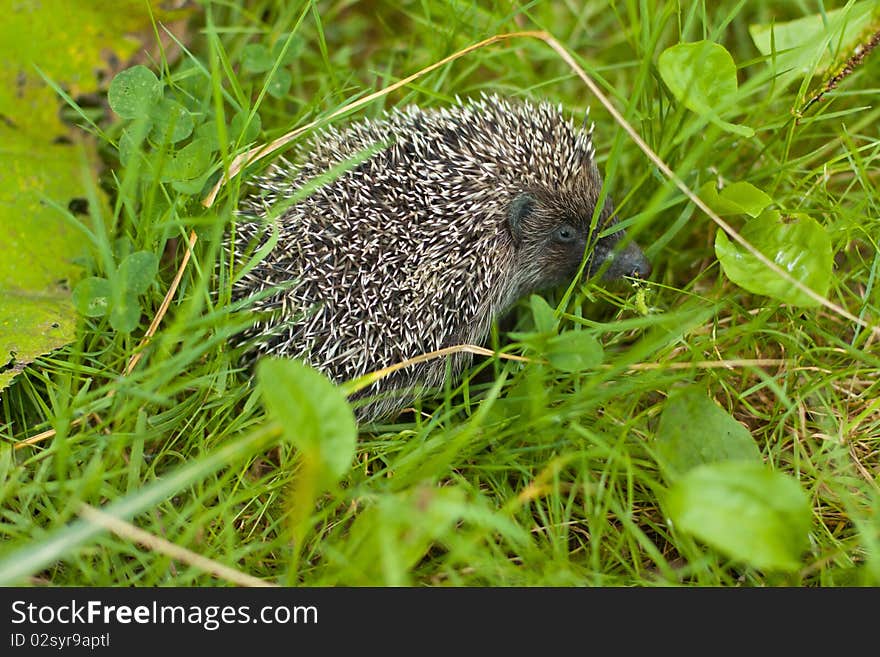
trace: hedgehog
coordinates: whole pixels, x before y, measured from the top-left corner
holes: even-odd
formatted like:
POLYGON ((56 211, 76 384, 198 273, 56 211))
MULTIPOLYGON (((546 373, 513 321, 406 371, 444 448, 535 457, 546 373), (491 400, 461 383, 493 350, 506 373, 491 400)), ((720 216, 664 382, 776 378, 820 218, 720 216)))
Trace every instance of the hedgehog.
MULTIPOLYGON (((293 164, 283 159, 256 181, 257 190, 242 201, 231 245, 234 257, 269 250, 233 282, 233 299, 251 299, 255 322, 237 338, 250 362, 265 354, 302 359, 338 384, 422 354, 459 344, 480 344, 487 339, 492 323, 526 295, 570 283, 582 268, 590 277, 601 270, 606 280, 649 276, 651 267, 636 243, 620 244, 625 231, 614 231, 613 205, 606 199, 593 232, 590 228, 602 184, 591 132, 563 116, 562 106, 485 95, 441 109, 397 108, 376 119, 356 122, 344 128, 328 127, 312 135, 293 164), (305 184, 316 188, 304 195, 305 184)), ((457 379, 469 363, 470 355, 458 353, 399 369, 353 396, 359 422, 375 422, 396 414, 428 390, 443 384, 447 375, 457 379)))

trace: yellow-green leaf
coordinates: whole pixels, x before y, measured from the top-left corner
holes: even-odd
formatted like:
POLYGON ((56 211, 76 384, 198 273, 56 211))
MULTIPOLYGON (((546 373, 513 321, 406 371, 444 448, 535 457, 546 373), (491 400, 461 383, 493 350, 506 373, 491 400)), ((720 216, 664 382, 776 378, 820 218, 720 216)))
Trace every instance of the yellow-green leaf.
POLYGON ((158 102, 161 96, 162 88, 161 83, 153 72, 142 64, 123 71, 116 75, 110 85, 108 92, 108 103, 115 113, 125 119, 132 119, 148 115, 153 105, 158 102))
POLYGON ((546 341, 545 354, 548 361, 553 367, 566 372, 576 372, 595 368, 601 364, 604 356, 602 346, 595 337, 585 331, 568 331, 552 337, 546 341))
POLYGON ((690 387, 671 394, 664 406, 657 431, 656 448, 667 478, 673 479, 702 464, 732 460, 761 463, 761 454, 749 431, 721 408, 701 388, 690 387))
POLYGON ((720 216, 744 214, 754 217, 760 215, 763 210, 773 203, 773 199, 761 190, 747 182, 737 182, 727 185, 719 191, 712 180, 700 187, 699 194, 700 198, 706 203, 720 216))
POLYGON ((809 500, 798 482, 788 476, 772 471, 761 464, 739 461, 727 461, 699 466, 691 470, 675 483, 665 497, 665 507, 675 529, 692 535, 709 545, 737 560, 765 570, 794 571, 800 567, 802 554, 807 548, 811 517, 809 500))
MULTIPOLYGON (((809 216, 801 213, 783 215, 777 210, 766 210, 759 216, 747 222, 741 232, 742 237, 795 279, 822 296, 827 295, 833 271, 833 257, 830 237, 821 225, 809 216)), ((762 263, 754 255, 729 240, 720 229, 716 235, 715 246, 716 254, 726 275, 736 284, 753 293, 767 295, 789 304, 800 306, 816 306, 818 302, 762 263)))
POLYGON ((284 435, 319 472, 318 486, 331 486, 350 469, 355 453, 357 427, 353 412, 342 391, 325 376, 312 368, 298 361, 273 358, 261 360, 257 368, 257 377, 267 410, 281 424, 284 435))
POLYGON ((747 137, 754 135, 752 128, 730 123, 719 117, 731 108, 737 91, 736 66, 732 57, 724 46, 707 40, 697 42, 677 44, 663 51, 658 60, 658 68, 662 78, 676 99, 689 109, 728 131, 747 137))
POLYGON ((60 347, 71 339, 74 333, 76 317, 70 298, 70 282, 80 270, 73 261, 85 251, 86 238, 74 225, 64 219, 60 211, 46 202, 48 198, 65 210, 74 199, 83 196, 82 177, 87 171, 75 145, 55 144, 33 138, 21 131, 0 124, 0 142, 4 144, 0 158, 0 233, 5 237, 0 242, 0 342, 0 369, 15 361, 0 379, 0 390, 25 366, 39 355, 60 347))

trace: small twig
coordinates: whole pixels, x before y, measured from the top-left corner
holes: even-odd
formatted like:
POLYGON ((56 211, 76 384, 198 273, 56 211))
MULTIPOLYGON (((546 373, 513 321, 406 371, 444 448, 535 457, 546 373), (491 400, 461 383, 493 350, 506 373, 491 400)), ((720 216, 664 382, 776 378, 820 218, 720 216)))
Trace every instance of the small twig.
MULTIPOLYGON (((129 375, 141 358, 143 353, 143 349, 149 342, 157 330, 168 309, 183 276, 186 267, 190 259, 192 251, 197 240, 197 236, 195 231, 191 231, 188 242, 188 247, 185 252, 176 274, 158 310, 139 345, 137 351, 130 359, 125 369, 124 374, 129 375)), ((111 397, 114 391, 112 389, 108 395, 111 397)))
POLYGON ((848 452, 857 470, 864 480, 871 485, 875 489, 879 488, 876 477, 870 472, 867 469, 862 463, 856 451, 854 443, 850 443, 848 452))
MULTIPOLYGON (((419 355, 370 373, 349 382, 344 386, 345 394, 350 395, 363 389, 394 372, 418 363, 458 353, 467 353, 521 362, 536 362, 546 364, 546 361, 494 351, 476 345, 464 344, 449 347, 419 355)), ((729 369, 751 367, 794 366, 794 361, 787 359, 773 359, 760 358, 756 359, 729 359, 687 362, 636 363, 626 366, 625 370, 634 371, 705 369, 729 369)), ((796 371, 828 371, 809 366, 795 368, 796 371)), ((598 369, 608 370, 617 367, 611 363, 599 365, 598 369)))
POLYGON ((369 373, 346 383, 343 388, 347 395, 353 394, 384 378, 394 372, 415 364, 458 353, 468 353, 522 362, 533 362, 530 358, 495 351, 471 344, 463 344, 448 347, 419 355, 369 373))
POLYGON ((78 512, 81 517, 123 538, 139 544, 149 549, 204 571, 216 577, 244 587, 273 587, 277 585, 247 574, 175 544, 165 539, 145 531, 132 524, 97 509, 87 504, 83 504, 78 512))
MULTIPOLYGON (((627 369, 633 371, 668 370, 680 370, 693 368, 702 369, 730 369, 750 367, 763 367, 793 365, 793 361, 786 359, 762 359, 731 359, 685 362, 636 363, 628 366, 627 369)), ((602 367, 612 368, 612 365, 606 365, 602 367)))
MULTIPOLYGON (((22 440, 15 443, 14 449, 20 449, 27 446, 36 444, 52 437, 58 432, 53 428, 22 440)), ((74 426, 80 423, 82 419, 74 419, 69 425, 74 426)))

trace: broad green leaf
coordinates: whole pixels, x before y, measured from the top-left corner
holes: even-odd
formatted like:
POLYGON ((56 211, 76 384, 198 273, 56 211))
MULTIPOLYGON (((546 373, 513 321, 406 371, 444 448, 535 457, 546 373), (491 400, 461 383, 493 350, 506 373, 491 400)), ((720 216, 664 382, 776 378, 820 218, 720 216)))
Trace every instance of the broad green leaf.
POLYGON ((267 93, 273 97, 278 98, 283 98, 288 92, 292 83, 292 77, 290 72, 284 69, 279 68, 268 82, 267 87, 267 93))
POLYGON ((665 49, 658 59, 658 67, 662 78, 675 97, 689 109, 715 123, 726 130, 748 137, 754 134, 751 128, 732 124, 720 119, 720 115, 731 109, 737 90, 736 66, 732 57, 723 46, 710 41, 701 41, 692 43, 684 43, 665 49))
POLYGON ((135 123, 131 124, 124 129, 121 134, 118 143, 118 147, 119 159, 122 165, 127 167, 131 166, 146 167, 152 166, 151 162, 148 158, 144 157, 144 150, 147 145, 145 138, 148 132, 149 124, 146 119, 140 119, 135 123), (132 160, 133 157, 137 157, 139 161, 136 165, 132 160))
POLYGON ((208 168, 201 176, 187 180, 175 180, 171 182, 172 188, 186 195, 197 195, 201 198, 206 190, 209 180, 217 180, 211 177, 216 173, 208 168))
POLYGON ((49 144, 30 138, 17 130, 5 128, 0 121, 0 164, 0 226, 3 238, 0 242, 0 289, 13 288, 23 291, 57 287, 58 281, 69 280, 81 270, 72 261, 85 252, 86 236, 75 227, 75 220, 64 217, 61 210, 44 202, 48 198, 62 208, 68 207, 73 200, 84 196, 83 179, 89 172, 85 165, 94 157, 92 149, 80 150, 69 144, 49 144))
POLYGON ((73 337, 77 316, 70 298, 69 288, 81 270, 73 261, 85 252, 87 241, 85 235, 75 227, 75 218, 65 218, 61 210, 44 201, 49 198, 63 208, 84 195, 82 180, 88 173, 87 163, 95 156, 90 145, 77 146, 40 140, 0 122, 0 234, 0 299, 5 300, 0 306, 0 370, 14 358, 15 365, 0 376, 0 391, 27 364, 39 355, 60 347, 73 337))
POLYGON ((693 111, 699 114, 708 114, 716 112, 718 107, 729 101, 735 94, 737 90, 736 67, 733 59, 724 47, 711 41, 704 41, 677 44, 663 51, 659 57, 658 64, 662 78, 675 97, 693 111))
MULTIPOLYGON (((794 278, 822 296, 826 296, 831 282, 833 263, 831 240, 824 228, 808 215, 797 213, 783 215, 778 211, 766 210, 759 216, 748 221, 741 232, 743 237, 769 259, 786 271, 794 278)), ((736 284, 753 293, 767 295, 789 304, 799 306, 814 306, 818 303, 771 270, 743 248, 729 240, 720 229, 716 235, 715 246, 716 254, 726 275, 736 284)))
POLYGON ((208 149, 213 152, 219 149, 219 138, 217 122, 214 119, 201 124, 195 128, 194 139, 204 139, 208 149))
POLYGON ((133 119, 149 115, 160 99, 162 90, 162 85, 154 73, 144 65, 138 65, 122 71, 113 78, 108 91, 108 101, 112 110, 123 119, 133 119))
POLYGON ((118 283, 124 291, 136 294, 142 294, 147 291, 155 279, 158 271, 158 258, 155 254, 145 251, 140 251, 128 255, 120 264, 117 271, 118 283))
POLYGON ((714 182, 710 181, 703 185, 699 191, 700 198, 714 210, 718 215, 723 216, 742 214, 746 214, 752 217, 756 217, 773 202, 772 198, 761 190, 747 182, 736 182, 725 186, 722 190, 718 191, 714 182))
POLYGON ((880 5, 874 0, 862 0, 847 8, 837 9, 783 23, 774 23, 749 26, 749 32, 758 50, 767 57, 767 62, 775 71, 777 89, 782 90, 792 82, 808 75, 820 75, 836 63, 835 56, 840 59, 849 55, 856 46, 860 37, 880 14, 880 5))
POLYGON ((557 328, 557 321, 554 310, 547 302, 544 298, 538 295, 530 295, 530 305, 537 333, 555 333, 557 328))
POLYGON ((298 35, 291 36, 287 33, 281 35, 272 48, 271 58, 273 62, 281 58, 280 66, 285 66, 294 63, 303 51, 305 43, 304 39, 298 35), (290 43, 285 52, 284 50, 285 43, 290 39, 290 43), (282 57, 282 51, 284 51, 283 58, 282 57))
POLYGON ((231 136, 236 139, 240 139, 241 143, 248 143, 255 140, 259 135, 261 128, 261 120, 259 114, 254 115, 246 125, 250 114, 248 110, 241 110, 231 119, 229 132, 231 136))
POLYGON ((257 377, 267 410, 282 425, 285 438, 298 449, 313 466, 317 466, 325 487, 332 486, 350 469, 355 454, 357 427, 351 408, 343 392, 322 374, 298 361, 270 358, 261 360, 257 368, 257 377))
POLYGON ((26 365, 42 354, 69 342, 74 338, 75 324, 71 319, 74 315, 67 292, 53 294, 46 292, 42 294, 14 292, 0 289, 0 390, 10 383, 13 378, 23 370, 26 365))
POLYGON ((760 452, 749 431, 710 399, 701 388, 691 387, 671 394, 664 406, 657 431, 656 448, 667 475, 671 478, 679 476, 699 465, 730 460, 750 461, 758 464, 762 463, 760 452))
POLYGON ((115 330, 124 333, 129 333, 138 327, 140 319, 142 313, 137 296, 129 292, 122 292, 113 297, 110 307, 109 316, 111 327, 115 330))
POLYGON ((210 140, 203 138, 196 138, 178 151, 174 153, 164 165, 160 178, 162 182, 169 182, 179 180, 191 180, 204 174, 211 161, 211 147, 210 140))
POLYGON ((73 303, 79 313, 88 317, 100 317, 106 315, 109 308, 112 296, 112 287, 110 281, 101 277, 90 277, 82 280, 75 286, 72 297, 73 303))
POLYGON ((568 372, 575 372, 594 368, 601 364, 603 359, 603 351, 599 342, 590 334, 584 331, 568 331, 547 340, 545 350, 545 356, 552 366, 560 370, 568 372))
POLYGON ((154 105, 150 115, 152 126, 150 135, 154 142, 160 144, 169 144, 176 143, 190 136, 194 127, 194 121, 189 111, 175 100, 165 98, 154 105))
POLYGON ((787 476, 770 470, 760 464, 736 461, 700 465, 691 470, 675 483, 665 496, 665 509, 675 529, 693 536, 734 559, 763 570, 795 571, 800 567, 802 554, 807 549, 811 518, 811 510, 808 498, 798 482, 787 476))
MULTIPOLYGON (((261 130, 261 119, 259 114, 255 114, 245 128, 245 124, 249 116, 249 110, 242 110, 234 115, 230 123, 227 133, 227 137, 232 140, 238 140, 242 143, 248 143, 257 139, 261 130)), ((216 121, 212 120, 198 126, 195 131, 195 139, 205 139, 210 151, 213 152, 219 149, 219 136, 216 121)))
POLYGON ((245 46, 242 51, 241 64, 244 71, 248 73, 262 73, 270 70, 274 64, 274 60, 265 44, 253 43, 245 46))
POLYGON ((139 324, 142 313, 142 309, 138 299, 138 295, 146 292, 155 279, 158 268, 158 256, 146 251, 139 251, 126 256, 118 267, 111 286, 112 293, 109 306, 109 316, 111 327, 116 330, 125 333, 133 331, 139 324))
POLYGON ((114 239, 112 247, 112 254, 117 261, 121 261, 129 255, 134 252, 134 244, 132 240, 128 235, 123 234, 114 239))

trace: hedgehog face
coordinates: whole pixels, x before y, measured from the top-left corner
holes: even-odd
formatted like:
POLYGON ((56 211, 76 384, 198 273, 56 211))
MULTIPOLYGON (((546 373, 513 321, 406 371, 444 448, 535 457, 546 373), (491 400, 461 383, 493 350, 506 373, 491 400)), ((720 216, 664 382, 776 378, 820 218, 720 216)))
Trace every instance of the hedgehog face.
MULTIPOLYGON (((625 230, 619 230, 594 241, 587 265, 587 273, 591 276, 601 272, 604 280, 611 281, 626 277, 647 278, 653 269, 644 254, 637 244, 631 241, 621 249, 621 243, 626 235, 625 230)), ((618 223, 616 219, 612 218, 613 205, 607 200, 599 217, 597 234, 618 223)))
MULTIPOLYGON (((650 265, 637 245, 632 242, 619 252, 616 247, 626 233, 619 231, 595 241, 590 239, 590 225, 596 199, 562 192, 532 191, 517 195, 508 209, 508 225, 516 255, 515 272, 523 294, 568 283, 578 274, 586 249, 591 248, 585 271, 589 277, 602 270, 604 280, 612 280, 627 276, 647 277, 650 272, 650 265), (581 205, 572 201, 573 197, 585 200, 581 205)), ((599 231, 615 223, 611 218, 613 210, 611 203, 606 201, 598 221, 599 231)))
POLYGON ((631 242, 621 249, 619 245, 626 232, 621 230, 597 241, 588 263, 590 275, 598 272, 603 269, 603 280, 615 280, 625 277, 647 278, 652 271, 652 267, 643 252, 635 242, 631 242), (608 261, 607 267, 602 266, 608 261))
POLYGON ((588 229, 578 217, 566 212, 561 212, 546 194, 532 191, 520 194, 512 202, 508 211, 508 227, 514 247, 515 261, 514 269, 520 295, 569 282, 578 273, 588 241, 588 229))

